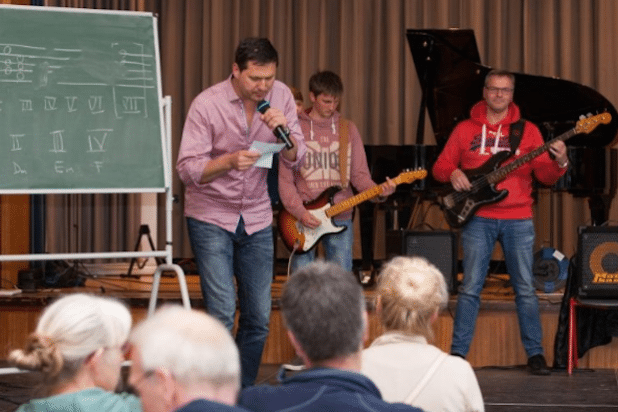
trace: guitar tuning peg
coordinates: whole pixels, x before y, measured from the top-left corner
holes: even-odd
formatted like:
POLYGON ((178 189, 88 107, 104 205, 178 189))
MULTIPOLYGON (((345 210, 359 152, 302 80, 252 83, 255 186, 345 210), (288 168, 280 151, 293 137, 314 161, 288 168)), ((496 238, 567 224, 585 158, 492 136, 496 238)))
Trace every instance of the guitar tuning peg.
POLYGON ((586 118, 586 116, 582 114, 582 115, 579 116, 579 120, 582 120, 586 118))

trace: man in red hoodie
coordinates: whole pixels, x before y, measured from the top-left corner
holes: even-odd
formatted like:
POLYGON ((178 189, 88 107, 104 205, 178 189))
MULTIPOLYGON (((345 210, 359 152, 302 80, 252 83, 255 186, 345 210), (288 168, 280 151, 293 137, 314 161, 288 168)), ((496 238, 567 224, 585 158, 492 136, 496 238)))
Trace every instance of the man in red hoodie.
MULTIPOLYGON (((463 228, 461 234, 463 250, 463 282, 459 290, 454 326, 451 354, 466 357, 473 336, 480 303, 480 296, 487 273, 490 259, 496 241, 500 242, 509 274, 516 296, 516 304, 522 342, 528 357, 528 367, 532 374, 545 375, 550 373, 543 354, 541 326, 536 292, 533 282, 533 250, 535 237, 532 206, 533 177, 545 184, 552 184, 567 171, 568 159, 564 142, 558 141, 550 146, 549 150, 514 170, 496 186, 498 190, 507 189, 509 194, 500 201, 481 206, 463 228)), ((507 160, 505 164, 532 151, 544 143, 541 133, 533 123, 525 121, 520 143, 516 148, 511 148, 510 127, 520 119, 520 110, 513 102, 515 79, 511 72, 492 70, 486 77, 483 92, 484 99, 473 106, 470 119, 463 121, 457 125, 433 167, 434 178, 443 182, 450 182, 457 192, 472 190, 472 186, 467 176, 463 171, 480 167, 494 155, 502 151, 515 151, 514 155, 507 160)))

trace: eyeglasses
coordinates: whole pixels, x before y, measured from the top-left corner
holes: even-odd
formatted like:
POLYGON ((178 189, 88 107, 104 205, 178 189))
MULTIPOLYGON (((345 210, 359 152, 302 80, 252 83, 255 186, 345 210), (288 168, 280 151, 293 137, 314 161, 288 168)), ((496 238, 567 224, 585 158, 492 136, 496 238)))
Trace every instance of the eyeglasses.
POLYGON ((500 92, 503 94, 509 94, 513 93, 514 89, 512 88, 506 88, 488 87, 484 87, 491 93, 496 94, 499 92, 500 92))

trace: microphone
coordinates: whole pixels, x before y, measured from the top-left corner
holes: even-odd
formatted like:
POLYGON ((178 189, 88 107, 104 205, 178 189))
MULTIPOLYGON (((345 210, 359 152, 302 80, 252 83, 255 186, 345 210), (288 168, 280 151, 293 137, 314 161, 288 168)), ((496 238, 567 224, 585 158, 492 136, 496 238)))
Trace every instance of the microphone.
MULTIPOLYGON (((284 142, 287 149, 293 149, 293 144, 290 138, 289 133, 289 129, 285 130, 281 125, 277 125, 273 130, 274 135, 279 139, 284 142)), ((270 107, 269 101, 265 100, 261 100, 257 106, 257 110, 263 115, 270 107)))

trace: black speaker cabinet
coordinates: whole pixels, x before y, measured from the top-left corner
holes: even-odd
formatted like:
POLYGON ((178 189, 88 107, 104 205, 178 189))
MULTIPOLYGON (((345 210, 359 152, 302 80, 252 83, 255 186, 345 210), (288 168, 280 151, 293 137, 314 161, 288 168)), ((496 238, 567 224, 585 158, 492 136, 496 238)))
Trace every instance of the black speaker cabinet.
POLYGON ((398 255, 409 256, 420 256, 425 258, 439 269, 444 275, 448 290, 452 294, 457 293, 457 256, 458 250, 456 233, 449 231, 415 231, 394 230, 386 232, 386 237, 385 249, 388 258, 398 255))
POLYGON ((591 298, 618 298, 618 227, 598 227, 580 227, 578 239, 578 292, 580 296, 591 298))

